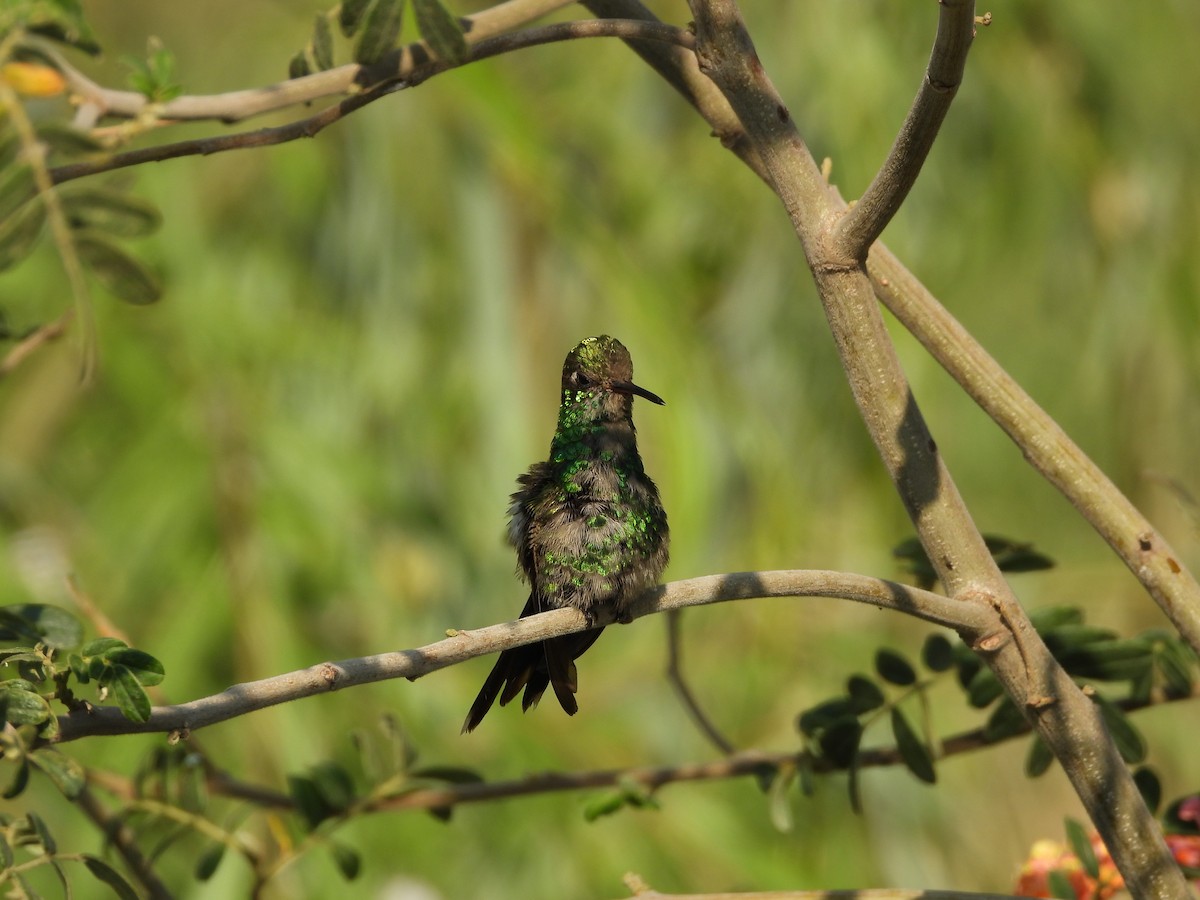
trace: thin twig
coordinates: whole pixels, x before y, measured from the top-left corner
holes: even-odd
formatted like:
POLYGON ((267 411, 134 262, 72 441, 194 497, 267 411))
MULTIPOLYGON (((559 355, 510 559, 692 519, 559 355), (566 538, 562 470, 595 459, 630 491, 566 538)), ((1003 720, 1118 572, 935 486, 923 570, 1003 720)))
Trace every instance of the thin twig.
POLYGON ((675 610, 666 614, 668 659, 666 672, 668 681, 671 684, 693 723, 720 752, 727 756, 735 753, 736 747, 719 730, 700 706, 684 677, 682 669, 682 644, 681 635, 682 611, 675 610))
POLYGON ((689 31, 661 23, 630 20, 588 20, 560 23, 486 39, 470 46, 467 58, 458 65, 413 54, 411 48, 403 48, 400 63, 387 66, 390 76, 311 116, 279 126, 146 147, 60 166, 50 170, 54 183, 61 183, 117 169, 176 158, 282 144, 302 138, 312 138, 334 122, 391 93, 420 84, 432 77, 463 65, 534 46, 584 38, 609 37, 671 44, 686 49, 694 45, 689 31))
MULTIPOLYGON (((508 623, 456 633, 450 638, 423 647, 316 665, 302 670, 234 686, 218 694, 182 704, 154 707, 146 722, 131 722, 115 707, 94 707, 59 716, 60 731, 53 741, 64 742, 95 735, 165 732, 181 738, 200 728, 278 704, 360 685, 398 678, 413 679, 478 656, 582 630, 593 625, 576 609, 560 609, 508 623)), ((903 612, 955 630, 970 641, 996 630, 1000 623, 988 609, 890 581, 858 575, 820 570, 790 570, 717 575, 670 583, 645 594, 629 610, 633 618, 676 609, 741 599, 790 596, 838 597, 903 612)))
POLYGON ((86 786, 75 801, 84 813, 101 831, 124 860, 151 900, 169 900, 173 895, 159 878, 150 862, 138 848, 135 833, 120 817, 112 814, 96 799, 86 786))
MULTIPOLYGON (((71 65, 45 41, 27 39, 29 45, 49 58, 65 77, 73 93, 84 102, 97 106, 103 115, 134 119, 150 114, 161 120, 216 120, 231 123, 267 113, 353 91, 360 82, 364 68, 355 63, 262 87, 212 95, 187 95, 156 105, 140 92, 109 89, 97 84, 71 65)), ((468 45, 534 21, 570 4, 570 0, 510 0, 461 19, 468 45)), ((388 56, 395 64, 405 60, 410 64, 414 58, 431 59, 435 55, 425 42, 419 40, 388 56)), ((405 74, 397 67, 387 78, 391 80, 402 78, 405 74)))
POLYGON ((69 325, 75 314, 74 308, 67 310, 55 320, 40 326, 17 342, 0 361, 0 379, 7 377, 39 348, 60 339, 67 331, 69 325))
POLYGON ((868 189, 836 226, 833 241, 843 244, 847 253, 857 259, 862 259, 900 207, 919 175, 962 80, 967 56, 975 31, 974 0, 941 0, 939 22, 933 50, 918 93, 887 157, 868 189))

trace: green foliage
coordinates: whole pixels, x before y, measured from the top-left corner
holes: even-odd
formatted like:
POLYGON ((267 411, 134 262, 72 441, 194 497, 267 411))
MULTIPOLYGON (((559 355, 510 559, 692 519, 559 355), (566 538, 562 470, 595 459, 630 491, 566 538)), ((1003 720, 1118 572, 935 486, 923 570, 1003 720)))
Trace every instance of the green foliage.
POLYGON ((156 38, 148 38, 146 56, 142 59, 131 56, 123 56, 121 60, 130 70, 127 83, 134 90, 144 95, 150 103, 167 103, 182 93, 182 86, 175 81, 176 76, 174 55, 156 38))
POLYGON ((354 61, 361 65, 369 66, 379 61, 382 56, 394 48, 400 36, 404 4, 404 0, 373 0, 363 19, 362 29, 354 49, 354 61))
MULTIPOLYGON (((1053 568, 1055 564, 1051 558, 1033 548, 1032 543, 1016 541, 999 535, 984 534, 985 544, 1002 572, 1017 573, 1039 571, 1053 568)), ((918 538, 912 536, 893 547, 893 556, 900 561, 906 573, 913 578, 917 585, 925 589, 931 589, 938 581, 937 574, 918 538)))
POLYGON ((94 55, 101 52, 92 30, 85 20, 81 3, 77 0, 7 0, 0 12, 0 35, 19 28, 41 37, 56 41, 94 55))
POLYGON ((421 35, 437 57, 453 64, 461 63, 466 57, 468 50, 461 22, 449 12, 439 0, 412 0, 417 26, 421 35))

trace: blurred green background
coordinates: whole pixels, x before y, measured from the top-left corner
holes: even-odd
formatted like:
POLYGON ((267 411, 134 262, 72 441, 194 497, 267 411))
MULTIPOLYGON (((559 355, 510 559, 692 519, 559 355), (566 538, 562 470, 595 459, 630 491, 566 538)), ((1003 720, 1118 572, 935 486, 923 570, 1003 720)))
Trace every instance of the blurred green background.
MULTIPOLYGON (((525 597, 501 534, 514 477, 544 454, 554 425, 561 358, 580 337, 607 331, 631 348, 638 381, 667 399, 666 408, 637 405, 642 452, 672 518, 672 579, 741 569, 811 567, 896 576, 890 548, 911 531, 855 412, 796 241, 775 198, 709 135, 705 124, 618 41, 589 41, 536 49, 451 73, 372 105, 313 139, 275 148, 164 162, 117 175, 163 208, 165 227, 136 248, 169 285, 160 305, 134 309, 96 290, 101 370, 94 388, 79 389, 77 343, 45 349, 0 385, 0 586, 4 602, 68 602, 60 575, 67 570, 134 642, 167 662, 166 693, 179 701, 317 662, 409 647, 516 615, 525 597)), ((923 176, 884 239, 1165 532, 1190 566, 1200 565, 1197 520, 1162 479, 1200 495, 1200 265, 1200 119, 1181 101, 1200 86, 1200 22, 1185 3, 1110 5, 1005 2, 975 42, 964 86, 923 176)), ((863 774, 863 816, 850 813, 841 777, 795 803, 795 831, 777 833, 752 781, 668 786, 660 809, 583 822, 584 793, 461 807, 446 825, 420 813, 370 816, 342 832, 366 857, 355 897, 621 897, 627 870, 666 892, 899 885, 1006 891, 1032 840, 1060 836, 1063 815, 1083 816, 1059 770, 1027 783, 1020 743, 944 762, 934 789, 897 770, 863 774)), ((492 660, 264 711, 202 733, 204 747, 235 774, 282 789, 285 773, 351 754, 349 733, 394 713, 428 762, 470 766, 497 780, 539 771, 669 765, 713 758, 664 680, 664 622, 653 618, 611 631, 581 663, 580 715, 498 710, 469 738, 458 727, 492 660)), ((760 2, 745 9, 762 58, 817 157, 831 157, 834 182, 851 198, 869 183, 920 80, 936 20, 935 4, 760 2)), ((794 748, 794 714, 833 693, 885 643, 915 653, 926 626, 837 600, 742 602, 691 612, 684 622, 687 672, 702 703, 741 748, 794 748)), ((1027 605, 1082 604, 1093 622, 1130 632, 1164 623, 1130 574, 912 340, 893 328, 918 399, 980 527, 1034 543, 1059 562, 1055 571, 1013 580, 1027 605)), ((174 52, 186 93, 211 93, 277 81, 308 35, 316 4, 83 2, 106 56, 79 64, 104 83, 123 87, 122 54, 141 55, 151 34, 174 52)), ((2 312, 16 330, 54 318, 70 301, 50 245, 0 280, 2 312)), ((1174 707, 1139 715, 1170 797, 1198 787, 1200 763, 1176 725, 1195 711, 1174 707)), ((344 889, 327 854, 316 852, 277 878, 271 897, 328 896, 344 889)), ((238 897, 247 872, 229 858, 209 885, 192 884, 186 841, 163 864, 182 897, 238 897)), ((160 738, 124 738, 73 746, 92 763, 128 773, 160 738)), ((49 790, 30 794, 70 849, 100 845, 49 790)), ((949 686, 935 718, 943 734, 979 723, 949 686)), ((162 140, 223 131, 212 124, 161 131, 162 140)), ((677 24, 690 18, 683 3, 657 3, 656 12, 677 24)))

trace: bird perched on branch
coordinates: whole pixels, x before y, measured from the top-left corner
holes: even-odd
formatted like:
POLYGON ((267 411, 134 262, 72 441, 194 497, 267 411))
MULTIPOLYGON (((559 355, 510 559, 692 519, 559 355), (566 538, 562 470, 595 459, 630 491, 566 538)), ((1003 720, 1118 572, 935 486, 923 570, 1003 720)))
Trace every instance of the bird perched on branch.
MULTIPOLYGON (((657 582, 668 561, 668 525, 656 486, 646 474, 637 447, 631 408, 635 394, 661 406, 664 400, 632 382, 632 360, 625 346, 613 337, 603 335, 582 340, 567 356, 563 367, 561 405, 549 456, 518 479, 521 488, 510 498, 508 540, 517 550, 519 571, 532 587, 521 618, 555 608, 575 607, 593 621, 601 610, 626 621, 628 603, 657 582)), ((523 690, 522 710, 535 706, 549 685, 560 704, 570 716, 578 710, 576 660, 594 643, 603 627, 503 651, 464 720, 463 733, 474 730, 499 696, 502 707, 523 690)))

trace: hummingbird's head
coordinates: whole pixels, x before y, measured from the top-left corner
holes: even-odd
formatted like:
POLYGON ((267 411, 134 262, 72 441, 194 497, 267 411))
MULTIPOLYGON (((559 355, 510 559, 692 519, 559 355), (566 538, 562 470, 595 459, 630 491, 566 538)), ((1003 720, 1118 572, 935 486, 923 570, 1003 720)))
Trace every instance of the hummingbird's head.
POLYGON ((640 396, 658 405, 666 405, 659 396, 632 382, 633 366, 629 352, 621 342, 607 334, 584 339, 570 351, 565 360, 562 374, 563 406, 585 411, 592 420, 612 421, 631 417, 632 395, 640 396))

